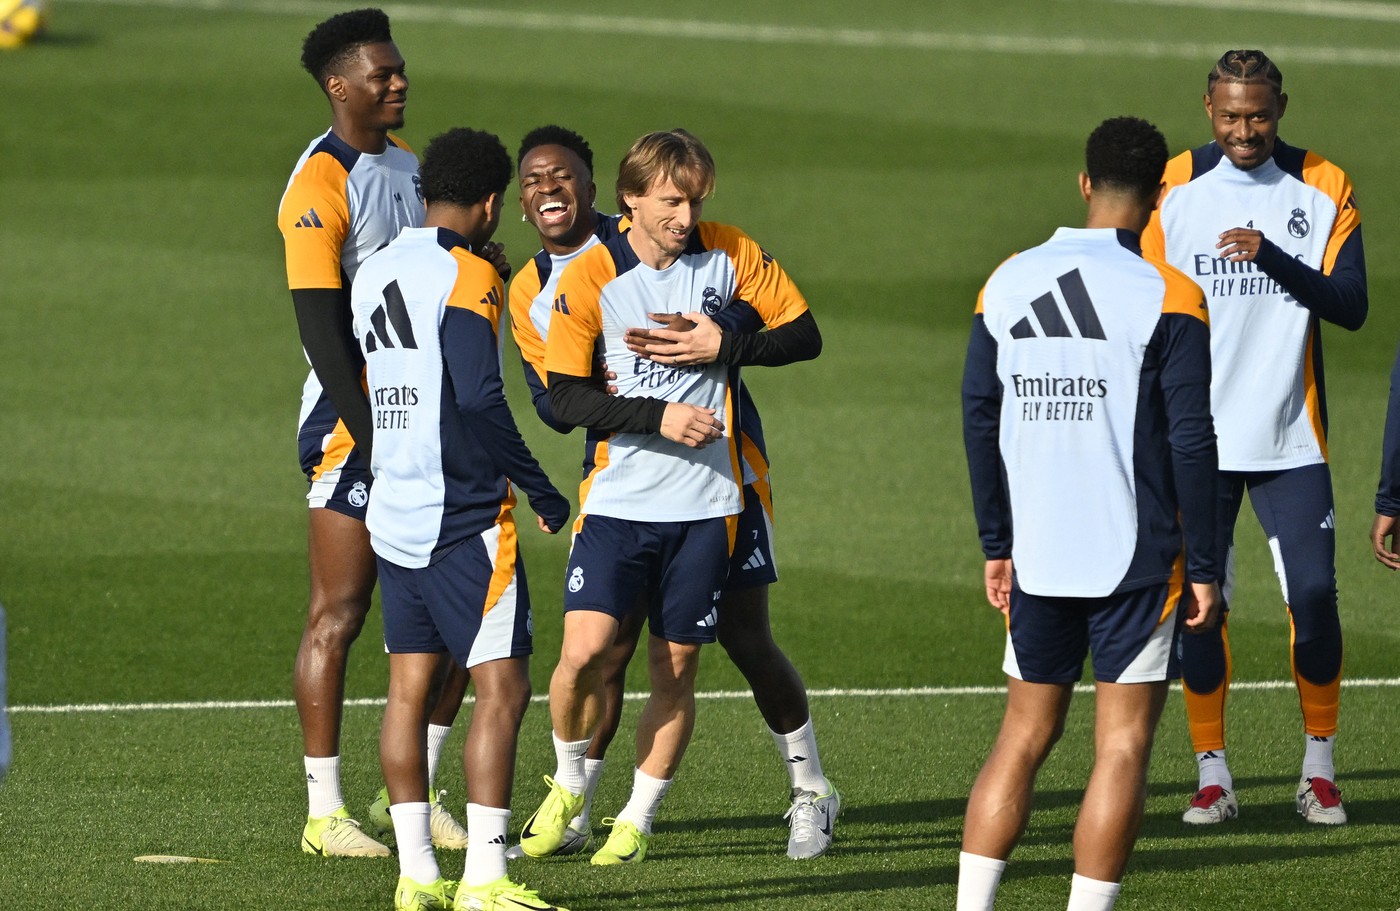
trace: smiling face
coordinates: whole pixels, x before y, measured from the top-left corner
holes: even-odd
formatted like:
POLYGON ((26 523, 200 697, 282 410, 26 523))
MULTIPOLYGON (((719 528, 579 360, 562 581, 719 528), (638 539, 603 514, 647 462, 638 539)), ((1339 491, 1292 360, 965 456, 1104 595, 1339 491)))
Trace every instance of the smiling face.
POLYGON ((1272 157, 1278 130, 1278 123, 1285 111, 1287 98, 1266 81, 1236 82, 1220 80, 1205 97, 1205 106, 1211 120, 1215 140, 1229 160, 1238 168, 1249 171, 1272 157))
POLYGON ((645 195, 626 194, 624 201, 631 211, 632 230, 628 233, 629 241, 641 261, 654 269, 663 270, 675 262, 685 250, 691 235, 700 222, 704 197, 694 197, 677 187, 669 176, 661 176, 653 183, 645 195))
POLYGON ((585 243, 596 227, 593 212, 596 190, 591 173, 577 153, 561 145, 545 144, 530 150, 521 161, 519 169, 520 201, 526 220, 534 226, 546 251, 560 256, 572 252, 585 243))
POLYGON ((336 113, 357 131, 384 132, 403 127, 408 85, 405 61, 392 41, 363 45, 326 79, 326 91, 340 105, 336 113))

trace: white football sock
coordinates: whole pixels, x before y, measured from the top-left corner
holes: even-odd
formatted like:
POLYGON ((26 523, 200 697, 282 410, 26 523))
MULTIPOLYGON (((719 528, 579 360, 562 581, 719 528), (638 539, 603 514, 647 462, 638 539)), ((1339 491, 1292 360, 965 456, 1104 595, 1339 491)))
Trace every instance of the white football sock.
POLYGON ((433 787, 435 776, 446 740, 451 731, 451 727, 429 723, 427 731, 427 764, 429 795, 430 801, 437 799, 433 787))
POLYGON ((571 820, 569 826, 576 831, 586 833, 588 829, 593 798, 605 764, 605 760, 585 759, 584 765, 586 782, 584 791, 585 801, 581 812, 571 820))
POLYGON ((634 770, 634 784, 628 803, 618 815, 618 820, 625 820, 635 825, 642 834, 650 836, 655 816, 662 801, 673 781, 652 778, 638 768, 634 770))
POLYGON ((1195 753, 1198 764, 1199 784, 1198 789, 1203 789, 1212 785, 1218 785, 1227 791, 1233 792, 1233 780, 1226 761, 1226 754, 1225 749, 1195 753))
POLYGON ((792 788, 812 792, 821 797, 831 792, 831 785, 823 774, 812 723, 810 717, 798 730, 785 734, 770 731, 788 770, 792 788))
POLYGON ((1326 737, 1307 736, 1305 743, 1305 752, 1301 774, 1303 779, 1317 777, 1335 782, 1335 768, 1333 758, 1333 751, 1335 743, 1335 735, 1326 737))
POLYGON ((506 876, 506 861, 507 833, 510 816, 510 810, 468 803, 466 809, 469 840, 466 854, 463 881, 466 886, 481 886, 506 876))
POLYGON ((1006 865, 1005 861, 960 851, 956 911, 992 911, 994 898, 1006 865))
POLYGON ((591 739, 571 742, 561 740, 556 734, 552 734, 556 757, 556 770, 554 780, 574 795, 584 794, 586 787, 585 758, 591 739))
POLYGON ((1112 911, 1121 890, 1121 883, 1113 883, 1095 880, 1075 874, 1072 877, 1071 891, 1066 911, 1112 911))
POLYGON ((441 875, 432 847, 430 831, 430 807, 426 801, 390 805, 389 811, 394 824, 401 875, 425 885, 435 882, 441 875))
POLYGON ((340 756, 327 757, 304 757, 304 764, 308 794, 308 816, 316 818, 328 816, 345 805, 340 786, 340 756))

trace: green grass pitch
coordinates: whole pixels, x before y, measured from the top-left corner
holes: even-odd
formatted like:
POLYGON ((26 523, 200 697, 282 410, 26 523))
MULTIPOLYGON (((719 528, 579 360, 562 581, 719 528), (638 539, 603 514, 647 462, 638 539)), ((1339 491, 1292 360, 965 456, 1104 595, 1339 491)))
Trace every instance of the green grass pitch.
MULTIPOLYGON (((707 140, 720 168, 707 218, 740 224, 782 261, 812 302, 827 343, 818 362, 749 374, 773 448, 783 580, 773 591, 774 630, 815 691, 812 706, 826 766, 847 798, 831 855, 801 866, 783 857, 786 776, 748 698, 704 698, 695 742, 660 819, 651 857, 638 868, 599 870, 575 859, 518 864, 513 873, 571 909, 918 909, 952 907, 963 802, 1000 719, 1000 695, 899 695, 899 689, 999 685, 1000 618, 986 606, 962 454, 958 386, 969 316, 981 281, 1004 257, 1083 217, 1074 182, 1085 136, 1103 117, 1136 113, 1160 125, 1175 152, 1210 138, 1200 99, 1208 67, 1226 47, 1264 47, 1282 67, 1291 101, 1280 135, 1326 154, 1352 174, 1365 218, 1373 315, 1360 333, 1325 328, 1347 677, 1381 683, 1345 689, 1337 761, 1352 823, 1335 831, 1305 827, 1291 807, 1302 740, 1293 691, 1261 685, 1287 679, 1287 626, 1267 549, 1250 514, 1242 517, 1234 639, 1238 690, 1229 717, 1242 818, 1218 831, 1187 832, 1177 818, 1195 782, 1179 697, 1173 699, 1159 735, 1146 822, 1119 908, 1376 909, 1400 907, 1400 731, 1396 713, 1397 579, 1376 566, 1366 547, 1389 368, 1399 334, 1393 111, 1400 84, 1400 10, 1393 3, 1195 0, 1057 0, 659 4, 419 1, 388 6, 413 82, 405 138, 416 148, 450 125, 493 129, 511 149, 531 126, 560 121, 591 138, 605 207, 619 155, 640 132, 683 125, 707 140)), ((27 909, 389 908, 394 861, 316 861, 296 849, 304 805, 296 713, 288 706, 130 710, 137 703, 287 700, 306 598, 303 487, 295 462, 296 397, 305 372, 284 281, 275 207, 296 156, 327 123, 326 103, 297 64, 301 36, 344 4, 307 0, 55 0, 49 39, 0 59, 0 264, 6 322, 0 340, 0 597, 8 612, 15 766, 0 790, 0 901, 27 909), (139 866, 140 854, 206 855, 219 865, 139 866), (40 709, 94 702, 109 708, 62 713, 40 709)), ((1061 908, 1067 894, 1075 804, 1088 772, 1092 702, 1078 698, 1067 737, 1044 771, 1036 814, 1003 884, 999 909, 1061 908)), ((536 610, 535 690, 543 694, 558 646, 559 581, 567 542, 525 532, 536 610)), ((377 706, 346 710, 345 789, 356 811, 377 791, 377 706)), ((513 351, 506 355, 510 393, 527 438, 562 489, 572 490, 581 440, 547 432, 533 419, 513 351)), ((550 771, 547 712, 537 704, 526 718, 514 807, 517 826, 540 797, 539 775, 550 771)), ((371 701, 386 687, 375 617, 352 657, 348 694, 371 701)), ((598 800, 601 816, 625 799, 633 702, 598 800)), ((733 694, 744 684, 717 648, 705 654, 700 689, 733 694)), ((517 266, 536 249, 531 231, 510 215, 499 232, 517 266)), ((438 783, 462 800, 461 769, 447 759, 438 783)))

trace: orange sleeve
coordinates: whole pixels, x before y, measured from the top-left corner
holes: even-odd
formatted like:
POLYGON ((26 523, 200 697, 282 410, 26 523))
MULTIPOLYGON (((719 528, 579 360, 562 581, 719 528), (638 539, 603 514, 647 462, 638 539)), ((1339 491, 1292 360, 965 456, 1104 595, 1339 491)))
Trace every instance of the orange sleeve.
POLYGON ((702 242, 710 249, 724 249, 729 255, 736 271, 736 297, 749 303, 770 328, 781 326, 793 320, 809 309, 804 297, 776 260, 740 229, 729 225, 701 222, 700 229, 702 242))
POLYGON ((586 251, 565 269, 556 288, 545 346, 545 371, 579 377, 592 375, 595 343, 601 331, 601 296, 604 286, 617 275, 611 254, 604 245, 598 245, 586 251))
POLYGON ((1202 289, 1188 276, 1175 268, 1160 261, 1150 260, 1150 264, 1156 268, 1161 275, 1166 285, 1163 298, 1163 312, 1194 316, 1209 325, 1209 318, 1206 300, 1202 289))
POLYGON ((450 252, 459 265, 457 278, 445 306, 459 308, 479 314, 488 321, 494 334, 499 324, 504 298, 504 290, 502 280, 492 264, 462 248, 458 247, 450 252))
POLYGON ((1309 150, 1305 158, 1303 170, 1304 182, 1326 194, 1337 206, 1338 210, 1323 258, 1321 272, 1330 275, 1339 251, 1351 233, 1361 225, 1361 217, 1352 185, 1344 171, 1309 150))
POLYGON ((523 358, 537 374, 542 383, 546 381, 544 367, 545 343, 538 333, 530 315, 532 305, 541 288, 538 269, 532 258, 511 283, 509 291, 509 309, 512 334, 523 358))
POLYGON ((331 154, 317 153, 311 156, 294 176, 283 197, 278 216, 278 226, 284 238, 288 284, 290 289, 342 287, 342 248, 349 229, 349 213, 346 190, 348 172, 331 154))

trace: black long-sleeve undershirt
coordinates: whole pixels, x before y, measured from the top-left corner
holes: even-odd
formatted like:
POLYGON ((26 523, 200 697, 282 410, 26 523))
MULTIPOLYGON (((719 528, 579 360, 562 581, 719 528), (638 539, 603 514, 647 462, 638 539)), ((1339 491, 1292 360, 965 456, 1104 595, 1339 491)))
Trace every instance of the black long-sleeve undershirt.
POLYGON ((372 451, 373 420, 369 401, 362 385, 364 358, 353 332, 349 308, 342 289, 293 289, 291 292, 302 345, 320 384, 367 462, 372 451))

